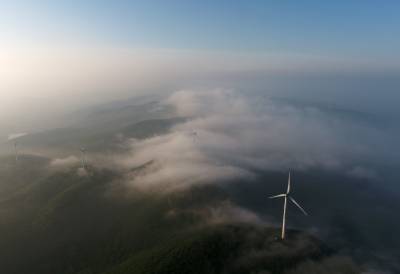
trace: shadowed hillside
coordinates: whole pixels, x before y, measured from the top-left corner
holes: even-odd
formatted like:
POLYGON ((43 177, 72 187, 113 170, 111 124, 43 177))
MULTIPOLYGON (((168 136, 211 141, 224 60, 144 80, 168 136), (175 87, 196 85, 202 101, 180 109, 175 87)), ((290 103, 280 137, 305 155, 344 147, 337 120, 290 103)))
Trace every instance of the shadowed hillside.
MULTIPOLYGON (((301 232, 289 231, 287 241, 283 242, 277 240, 278 230, 258 225, 245 225, 235 221, 218 224, 208 219, 209 206, 218 206, 227 197, 223 190, 215 187, 200 187, 180 193, 174 193, 163 195, 131 191, 127 193, 120 176, 110 171, 89 166, 86 173, 82 175, 75 166, 63 171, 49 171, 43 163, 29 169, 9 169, 7 174, 3 173, 3 180, 15 183, 15 188, 3 193, 0 201, 1 211, 0 231, 2 236, 0 240, 1 269, 11 274, 96 273, 236 273, 282 273, 308 262, 304 267, 319 267, 321 263, 333 253, 318 240, 301 232), (25 172, 36 176, 24 176, 25 172)), ((356 274, 358 269, 350 262, 343 267, 349 267, 356 274)), ((29 156, 24 156, 24 165, 29 166, 29 156)))

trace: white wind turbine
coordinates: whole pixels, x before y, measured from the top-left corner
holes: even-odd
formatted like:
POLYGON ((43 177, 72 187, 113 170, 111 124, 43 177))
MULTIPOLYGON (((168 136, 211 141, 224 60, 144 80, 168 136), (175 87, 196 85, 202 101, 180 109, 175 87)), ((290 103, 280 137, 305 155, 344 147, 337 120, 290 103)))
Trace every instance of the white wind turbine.
POLYGON ((13 133, 8 135, 8 141, 12 141, 13 143, 14 150, 15 156, 15 163, 17 166, 19 158, 18 144, 17 139, 26 135, 28 134, 26 133, 13 133))
POLYGON ((282 226, 281 239, 283 240, 285 237, 285 229, 286 215, 287 199, 288 199, 296 205, 306 216, 308 215, 307 213, 293 198, 289 195, 291 187, 291 180, 290 171, 289 173, 287 189, 286 193, 273 196, 269 197, 271 199, 277 198, 284 197, 284 201, 283 216, 282 226))
POLYGON ((198 137, 198 133, 194 130, 190 130, 192 131, 188 134, 192 137, 193 141, 194 143, 197 137, 198 137))
POLYGON ((80 148, 81 154, 81 158, 82 168, 85 169, 86 159, 86 149, 82 147, 80 148))
POLYGON ((13 141, 14 145, 15 159, 15 163, 17 166, 18 162, 18 154, 17 141, 15 138, 13 141))

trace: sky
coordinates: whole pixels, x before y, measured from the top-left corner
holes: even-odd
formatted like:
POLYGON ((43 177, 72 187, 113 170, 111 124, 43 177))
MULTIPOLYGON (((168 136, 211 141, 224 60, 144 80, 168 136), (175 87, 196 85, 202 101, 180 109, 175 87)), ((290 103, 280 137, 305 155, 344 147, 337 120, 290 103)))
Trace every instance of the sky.
POLYGON ((17 112, 26 116, 30 113, 43 111, 43 103, 48 111, 70 110, 86 104, 92 104, 142 93, 164 90, 170 92, 184 88, 202 87, 250 90, 267 90, 284 95, 302 93, 312 98, 322 94, 328 100, 353 94, 353 104, 357 105, 357 98, 366 91, 371 99, 364 104, 370 106, 378 102, 380 110, 391 104, 390 108, 394 109, 392 98, 385 100, 377 94, 377 90, 387 92, 384 97, 396 96, 400 66, 398 50, 400 46, 400 3, 396 1, 283 1, 225 1, 186 1, 182 0, 160 1, 40 1, 2 0, 0 5, 0 91, 4 104, 1 113, 3 117, 13 118, 17 112))
POLYGON ((267 50, 336 55, 341 54, 356 56, 365 53, 380 56, 397 57, 396 50, 400 45, 399 31, 400 19, 398 15, 400 5, 399 1, 301 1, 246 1, 242 0, 234 1, 221 0, 189 1, 180 0, 162 1, 6 1, 1 3, 2 33, 6 34, 5 39, 39 43, 68 43, 72 44, 82 42, 119 47, 190 49, 261 51, 267 50))
MULTIPOLYGON (((172 182, 198 177, 201 184, 213 177, 219 179, 253 175, 247 172, 259 169, 282 170, 290 166, 300 169, 323 168, 337 170, 354 177, 380 179, 379 163, 396 166, 400 157, 398 153, 400 85, 400 0, 302 0, 136 0, 129 1, 81 0, 0 0, 0 137, 18 133, 31 133, 47 127, 63 127, 60 122, 65 115, 98 104, 151 93, 168 93, 171 104, 181 111, 181 115, 197 117, 184 125, 175 127, 170 134, 130 143, 133 153, 123 164, 132 167, 154 159, 164 163, 132 183, 139 186, 162 183, 167 174, 172 182), (396 130, 373 124, 377 120, 356 122, 344 118, 361 113, 395 117, 396 130), (275 97, 270 101, 255 101, 263 104, 260 111, 254 107, 252 93, 275 97), (197 129, 202 142, 195 143, 183 133, 197 129), (290 99, 289 106, 275 103, 276 97, 290 99), (329 103, 339 107, 331 109, 329 103)), ((55 167, 76 163, 78 159, 72 156, 52 163, 55 167)))

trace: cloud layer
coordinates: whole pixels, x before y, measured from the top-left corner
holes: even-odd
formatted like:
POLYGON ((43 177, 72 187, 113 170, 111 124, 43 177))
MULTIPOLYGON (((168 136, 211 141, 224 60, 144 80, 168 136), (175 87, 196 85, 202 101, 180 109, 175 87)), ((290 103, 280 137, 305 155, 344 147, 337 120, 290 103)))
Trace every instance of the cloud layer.
POLYGON ((228 90, 194 91, 184 90, 173 93, 164 103, 175 107, 177 115, 191 118, 187 122, 175 126, 169 134, 154 137, 143 140, 130 140, 131 156, 122 163, 127 167, 138 167, 148 163, 145 167, 135 171, 129 180, 134 186, 146 189, 160 188, 164 190, 189 187, 194 184, 211 183, 243 178, 250 179, 260 170, 286 171, 290 169, 305 170, 315 168, 330 170, 340 170, 351 176, 373 179, 379 177, 375 171, 364 165, 369 163, 365 159, 376 157, 377 150, 370 146, 371 140, 384 144, 384 134, 378 130, 362 123, 356 123, 314 107, 298 107, 279 104, 266 98, 253 98, 228 90))
POLYGON ((53 159, 50 163, 50 167, 51 167, 58 170, 67 170, 78 165, 80 163, 80 159, 73 155, 70 155, 70 156, 63 158, 59 158, 53 159))

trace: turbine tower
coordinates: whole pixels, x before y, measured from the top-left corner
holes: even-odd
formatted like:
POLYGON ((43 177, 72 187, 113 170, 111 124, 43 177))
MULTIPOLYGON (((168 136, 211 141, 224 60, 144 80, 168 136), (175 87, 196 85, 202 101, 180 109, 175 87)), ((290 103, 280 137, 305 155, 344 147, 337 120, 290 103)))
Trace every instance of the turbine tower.
POLYGON ((8 135, 8 141, 13 143, 14 152, 15 156, 15 163, 17 166, 19 158, 18 151, 18 141, 17 139, 26 135, 28 134, 26 133, 13 133, 8 135))
POLYGON ((195 141, 198 136, 197 132, 194 130, 193 129, 190 133, 191 138, 192 136, 193 142, 195 142, 195 141))
POLYGON ((15 163, 17 166, 18 162, 18 154, 17 141, 18 140, 14 139, 14 145, 15 159, 15 163))
POLYGON ((287 189, 286 193, 280 194, 274 196, 268 197, 271 199, 284 197, 284 203, 283 214, 282 227, 281 238, 283 241, 285 237, 286 217, 287 199, 288 199, 302 211, 306 216, 308 215, 306 211, 294 200, 295 199, 288 194, 290 194, 291 186, 291 179, 290 172, 289 172, 287 189))
POLYGON ((81 154, 81 158, 82 168, 85 169, 86 161, 86 149, 82 147, 80 148, 81 154))

